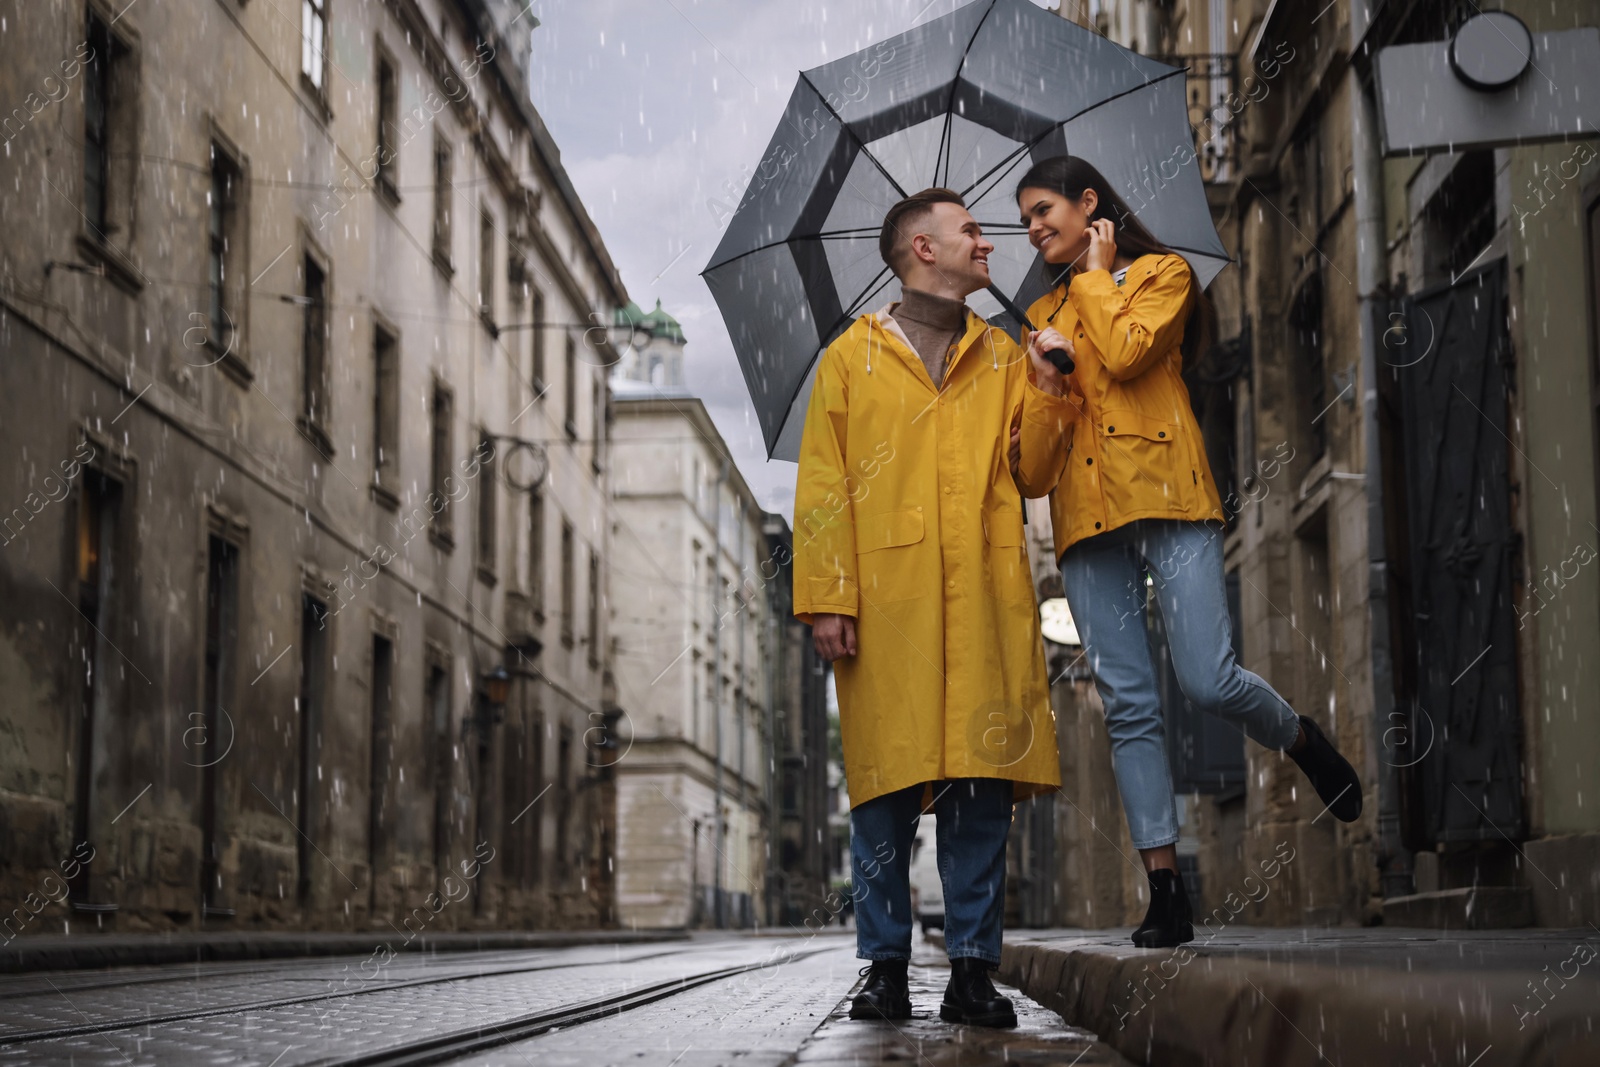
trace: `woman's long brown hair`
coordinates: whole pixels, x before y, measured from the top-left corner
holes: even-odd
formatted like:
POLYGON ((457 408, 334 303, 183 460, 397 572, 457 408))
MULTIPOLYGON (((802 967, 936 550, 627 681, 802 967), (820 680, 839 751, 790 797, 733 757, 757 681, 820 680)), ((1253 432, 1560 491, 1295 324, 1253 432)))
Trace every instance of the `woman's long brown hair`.
MULTIPOLYGON (((1160 242, 1145 226, 1095 167, 1080 157, 1063 155, 1043 159, 1033 164, 1018 182, 1016 192, 1018 199, 1024 188, 1044 189, 1074 201, 1080 200, 1086 190, 1093 189, 1097 195, 1097 205, 1089 220, 1109 219, 1113 222, 1118 250, 1133 256, 1178 254, 1160 242)), ((1191 263, 1191 299, 1181 347, 1186 367, 1192 366, 1211 348, 1215 335, 1215 312, 1205 290, 1194 282, 1191 263)), ((1045 283, 1053 289, 1067 279, 1072 268, 1045 263, 1045 283)))

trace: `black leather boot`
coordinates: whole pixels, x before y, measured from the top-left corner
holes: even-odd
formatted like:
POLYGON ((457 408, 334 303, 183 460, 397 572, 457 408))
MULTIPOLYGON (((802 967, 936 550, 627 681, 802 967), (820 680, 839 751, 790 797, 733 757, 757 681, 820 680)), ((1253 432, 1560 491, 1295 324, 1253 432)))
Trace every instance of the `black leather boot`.
POLYGON ((1011 1002, 996 990, 989 977, 990 964, 979 958, 956 958, 951 960, 952 973, 941 1005, 940 1016, 946 1022, 1002 1028, 1017 1027, 1017 1019, 1011 1002))
POLYGON ((1301 714, 1299 720, 1306 736, 1306 744, 1299 752, 1286 752, 1307 776, 1318 795, 1335 818, 1347 823, 1355 821, 1361 814, 1363 797, 1359 779, 1353 767, 1337 750, 1314 721, 1301 714))
POLYGON ((1171 947, 1194 940, 1191 905, 1179 872, 1167 868, 1146 872, 1152 896, 1143 923, 1132 933, 1132 943, 1138 947, 1171 947))
POLYGON ((850 1019, 904 1020, 913 1017, 908 984, 908 959, 900 958, 874 961, 858 973, 868 977, 864 987, 852 1000, 850 1019))

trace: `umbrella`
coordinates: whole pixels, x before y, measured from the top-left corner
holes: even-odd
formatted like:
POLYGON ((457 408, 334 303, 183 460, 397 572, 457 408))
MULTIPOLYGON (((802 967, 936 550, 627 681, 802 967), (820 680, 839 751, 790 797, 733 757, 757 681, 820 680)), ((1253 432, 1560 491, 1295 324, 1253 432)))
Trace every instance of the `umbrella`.
MULTIPOLYGON (((1186 257, 1203 286, 1228 262, 1212 223, 1193 151, 1185 101, 1185 71, 1136 54, 1025 0, 980 0, 861 51, 802 73, 776 131, 703 275, 728 326, 771 458, 796 459, 816 359, 856 317, 893 299, 898 289, 877 252, 878 231, 889 207, 908 194, 936 184, 959 190, 997 249, 989 261, 997 295, 1024 307, 1044 291, 1039 257, 1027 242, 1013 198, 1014 184, 1032 161, 1071 152, 1095 164, 1157 238, 1186 257)), ((999 318, 1006 306, 995 296, 977 293, 970 306, 987 318, 999 318)))

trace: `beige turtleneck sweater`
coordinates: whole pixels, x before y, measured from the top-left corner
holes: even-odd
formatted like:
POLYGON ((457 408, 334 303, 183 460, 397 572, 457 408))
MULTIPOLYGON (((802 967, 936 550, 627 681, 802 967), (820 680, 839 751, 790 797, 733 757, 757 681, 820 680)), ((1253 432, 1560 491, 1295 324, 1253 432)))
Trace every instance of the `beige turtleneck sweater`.
POLYGON ((892 308, 890 314, 906 335, 918 357, 922 360, 935 387, 941 387, 948 357, 965 332, 967 309, 963 301, 939 296, 906 286, 900 302, 892 308))

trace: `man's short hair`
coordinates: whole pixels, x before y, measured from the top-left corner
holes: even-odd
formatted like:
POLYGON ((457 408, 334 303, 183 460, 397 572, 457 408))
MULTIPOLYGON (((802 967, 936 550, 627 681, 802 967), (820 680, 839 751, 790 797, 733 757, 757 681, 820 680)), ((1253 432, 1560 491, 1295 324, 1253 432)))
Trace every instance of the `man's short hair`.
POLYGON ((927 221, 937 203, 951 203, 962 207, 966 206, 963 197, 952 189, 932 186, 901 200, 890 208, 884 219, 879 240, 880 255, 897 277, 901 275, 910 251, 912 238, 927 221))

